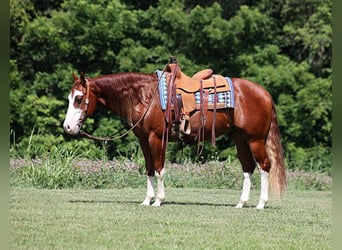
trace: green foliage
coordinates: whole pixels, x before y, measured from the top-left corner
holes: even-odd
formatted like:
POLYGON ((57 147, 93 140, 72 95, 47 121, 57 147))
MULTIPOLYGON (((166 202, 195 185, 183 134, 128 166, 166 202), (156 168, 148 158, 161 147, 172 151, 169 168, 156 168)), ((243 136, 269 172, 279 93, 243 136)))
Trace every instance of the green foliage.
MULTIPOLYGON (((40 142, 36 144, 34 143, 42 137, 36 137, 32 136, 27 147, 27 153, 31 156, 29 159, 33 158, 38 155, 38 156, 43 158, 42 162, 35 163, 31 161, 26 161, 23 166, 18 168, 15 174, 12 171, 12 182, 14 181, 18 185, 31 186, 43 188, 60 188, 73 187, 77 178, 76 172, 72 168, 72 161, 76 159, 75 155, 76 151, 72 152, 65 149, 51 145, 48 151, 40 147, 37 148, 37 145, 46 146, 48 143, 40 142)), ((45 138, 49 141, 49 138, 45 138)))
MULTIPOLYGON (((84 156, 80 157, 80 148, 72 149, 66 149, 60 145, 57 147, 52 146, 49 152, 44 154, 42 159, 20 158, 11 158, 10 174, 11 172, 10 186, 18 186, 53 189, 61 188, 102 189, 135 188, 142 188, 146 186, 145 168, 143 163, 140 164, 135 161, 125 159, 113 160, 109 161, 105 159, 97 160, 86 159, 84 156)), ((241 188, 243 179, 239 162, 235 159, 230 161, 219 161, 214 159, 209 162, 202 163, 193 162, 189 159, 181 164, 177 163, 166 162, 166 169, 165 184, 167 188, 215 188, 240 190, 241 188)), ((297 167, 299 168, 287 172, 289 190, 331 190, 332 186, 332 178, 323 168, 326 162, 318 156, 310 159, 312 166, 305 168, 297 167)), ((317 154, 318 148, 309 153, 304 150, 297 150, 288 158, 300 164, 308 164, 307 159, 313 153, 317 154)), ((252 179, 253 189, 260 190, 260 176, 257 169, 252 179)), ((319 154, 323 155, 328 152, 322 152, 319 154)))
POLYGON ((332 153, 330 148, 326 148, 320 145, 308 149, 306 148, 297 147, 292 144, 287 144, 286 146, 287 150, 285 154, 288 162, 288 168, 295 170, 303 170, 309 172, 314 172, 312 171, 321 172, 325 172, 331 175, 331 169, 330 165, 331 163, 332 153))
MULTIPOLYGON (((118 141, 105 144, 99 142, 71 139, 63 134, 62 125, 67 105, 67 96, 73 80, 70 74, 82 71, 89 76, 127 71, 150 72, 163 68, 170 55, 175 55, 181 64, 183 71, 190 75, 204 68, 213 68, 217 73, 233 77, 241 77, 253 80, 264 86, 272 95, 277 107, 279 123, 290 168, 307 167, 311 159, 321 158, 324 165, 315 169, 329 169, 332 125, 331 118, 331 92, 332 86, 331 67, 332 1, 259 0, 247 1, 205 1, 177 0, 143 1, 99 0, 95 1, 83 0, 45 1, 44 5, 34 0, 11 0, 10 6, 11 30, 10 71, 11 89, 10 97, 11 155, 29 155, 37 158, 54 145, 61 143, 69 150, 80 148, 79 152, 89 158, 109 159, 127 157, 142 163, 138 142, 132 134, 118 141), (296 155, 302 155, 301 150, 307 152, 304 166, 296 155), (318 146, 321 150, 319 156, 314 155, 318 146), (30 144, 30 152, 26 151, 30 144)), ((107 112, 102 110, 84 124, 84 129, 100 136, 105 136, 125 130, 127 125, 107 112)), ((224 160, 235 154, 231 140, 225 137, 218 140, 216 150, 206 145, 202 162, 212 158, 224 160)), ((177 147, 171 145, 169 154, 173 161, 182 162, 196 155, 196 147, 184 149, 187 153, 182 156, 177 153, 177 147)))
POLYGON ((33 15, 34 9, 34 7, 31 0, 10 0, 10 30, 11 34, 10 39, 10 44, 11 58, 15 58, 12 56, 18 56, 20 52, 19 51, 18 44, 20 41, 24 32, 24 29, 29 22, 30 22, 33 15))
POLYGON ((15 177, 13 178, 18 182, 17 185, 32 186, 39 188, 46 188, 51 189, 62 188, 66 188, 72 186, 75 180, 75 176, 72 170, 68 166, 62 165, 53 165, 55 164, 47 161, 44 165, 38 166, 27 166, 20 169, 18 174, 20 177, 20 179, 15 177))
POLYGON ((321 1, 311 0, 307 1, 303 4, 297 1, 291 0, 285 4, 281 15, 288 21, 283 27, 283 30, 285 34, 282 46, 285 46, 288 51, 289 49, 289 56, 298 62, 305 60, 306 62, 310 64, 312 72, 319 76, 328 76, 331 69, 332 41, 332 0, 321 1))

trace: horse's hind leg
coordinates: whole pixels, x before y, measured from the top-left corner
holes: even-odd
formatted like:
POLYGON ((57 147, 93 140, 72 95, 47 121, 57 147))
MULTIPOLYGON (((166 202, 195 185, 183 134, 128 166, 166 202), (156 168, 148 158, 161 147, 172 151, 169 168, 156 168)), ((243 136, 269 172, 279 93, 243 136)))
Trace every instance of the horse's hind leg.
POLYGON ((249 146, 247 142, 244 137, 240 134, 236 133, 233 138, 235 142, 239 159, 242 166, 244 179, 242 191, 239 203, 236 206, 236 208, 241 208, 248 202, 250 193, 251 185, 251 178, 256 165, 256 163, 254 159, 249 146))
POLYGON ((258 141, 254 141, 250 142, 250 147, 253 154, 258 164, 258 168, 260 173, 261 181, 261 190, 259 202, 256 208, 259 209, 263 209, 268 201, 268 174, 271 166, 269 158, 268 158, 265 146, 265 141, 263 140, 256 140, 258 141))

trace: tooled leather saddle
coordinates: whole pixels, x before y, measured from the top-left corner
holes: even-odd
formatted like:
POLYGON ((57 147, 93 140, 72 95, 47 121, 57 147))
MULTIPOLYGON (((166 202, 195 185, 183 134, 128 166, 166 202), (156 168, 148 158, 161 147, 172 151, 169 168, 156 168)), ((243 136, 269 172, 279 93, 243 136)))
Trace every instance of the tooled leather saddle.
MULTIPOLYGON (((207 110, 212 110, 214 113, 214 121, 212 125, 212 139, 213 145, 215 140, 215 117, 217 109, 232 108, 234 107, 234 91, 231 78, 213 74, 213 70, 209 69, 205 69, 198 72, 191 77, 184 74, 175 58, 171 56, 170 61, 163 71, 157 71, 159 86, 160 102, 163 110, 165 110, 165 120, 167 124, 177 124, 181 133, 187 134, 191 134, 190 118, 194 111, 200 111, 201 117, 201 127, 203 134, 206 118, 207 110), (174 116, 171 115, 171 111, 174 111, 174 116)), ((203 138, 200 131, 199 132, 198 139, 203 138)))

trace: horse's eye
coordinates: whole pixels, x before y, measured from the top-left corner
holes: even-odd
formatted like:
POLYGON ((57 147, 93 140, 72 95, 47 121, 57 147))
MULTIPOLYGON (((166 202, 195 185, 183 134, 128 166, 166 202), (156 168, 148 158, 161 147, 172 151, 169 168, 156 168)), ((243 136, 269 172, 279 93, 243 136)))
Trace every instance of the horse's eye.
POLYGON ((82 100, 82 96, 77 96, 76 98, 75 96, 75 101, 76 103, 81 104, 82 100))

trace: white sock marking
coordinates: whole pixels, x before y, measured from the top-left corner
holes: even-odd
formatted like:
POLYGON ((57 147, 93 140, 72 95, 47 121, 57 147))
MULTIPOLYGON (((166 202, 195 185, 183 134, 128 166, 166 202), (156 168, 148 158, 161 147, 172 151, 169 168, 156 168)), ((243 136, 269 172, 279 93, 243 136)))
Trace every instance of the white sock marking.
POLYGON ((155 176, 157 177, 157 194, 155 202, 154 201, 153 206, 160 206, 162 201, 165 199, 164 181, 165 169, 166 168, 163 168, 160 173, 155 172, 155 176))
POLYGON ((250 193, 251 185, 251 181, 252 173, 245 172, 243 173, 244 177, 243 186, 242 192, 239 203, 236 206, 236 208, 241 208, 248 202, 250 193))
POLYGON ((268 174, 266 171, 262 170, 258 163, 258 168, 260 173, 261 183, 261 190, 259 202, 256 208, 259 209, 264 209, 265 206, 268 201, 268 174))
POLYGON ((152 176, 147 176, 147 190, 145 199, 142 203, 142 205, 149 206, 151 201, 154 197, 154 177, 152 176))

